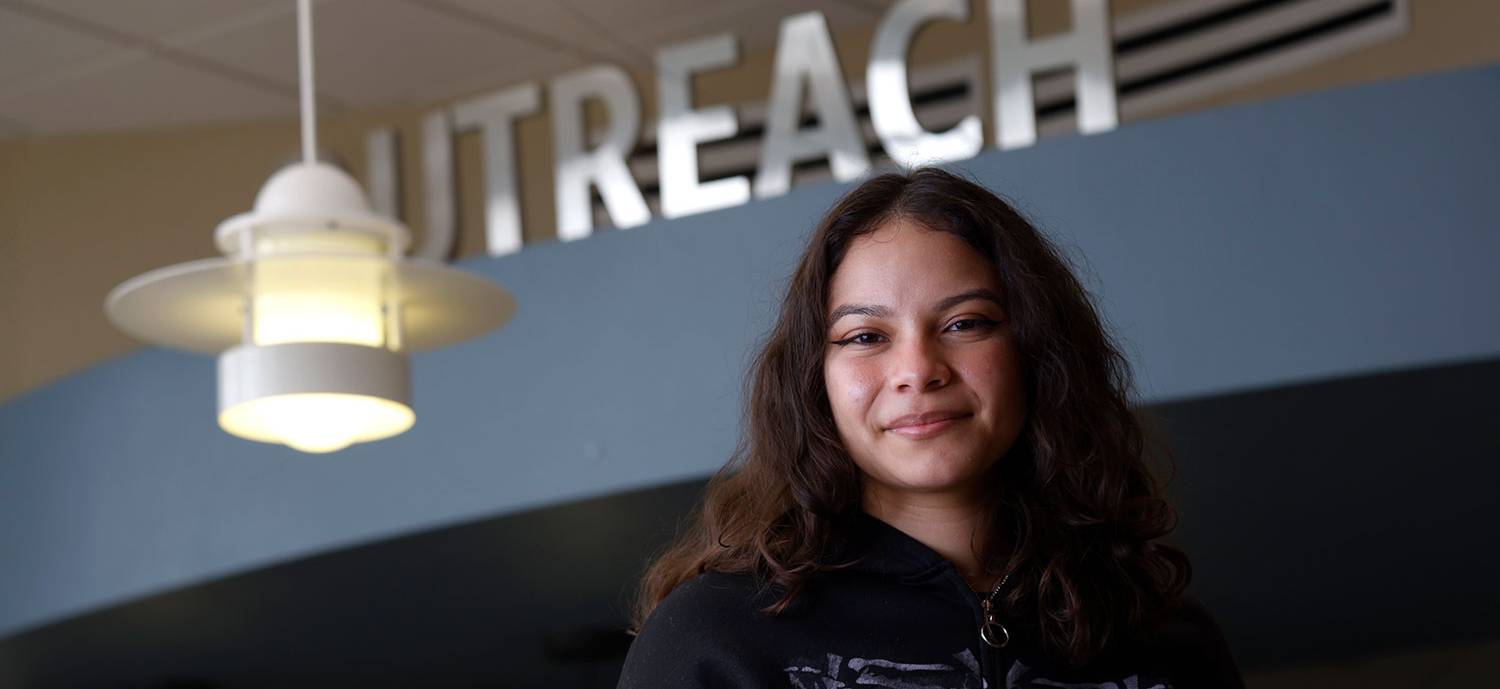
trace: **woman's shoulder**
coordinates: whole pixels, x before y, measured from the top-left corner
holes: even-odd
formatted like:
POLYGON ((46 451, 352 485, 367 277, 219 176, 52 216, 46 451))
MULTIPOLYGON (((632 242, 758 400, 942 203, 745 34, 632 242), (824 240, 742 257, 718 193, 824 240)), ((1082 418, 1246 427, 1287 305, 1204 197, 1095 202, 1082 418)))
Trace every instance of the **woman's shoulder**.
POLYGON ((648 687, 655 689, 667 687, 743 686, 741 680, 754 674, 747 668, 746 644, 735 643, 755 633, 755 619, 760 616, 757 607, 763 599, 766 587, 752 575, 718 572, 705 572, 680 584, 661 600, 643 623, 628 652, 621 675, 619 688, 648 687), (729 648, 739 648, 742 653, 728 653, 729 648))
POLYGON ((782 587, 754 574, 738 572, 708 571, 680 583, 658 602, 643 622, 633 644, 648 645, 659 643, 699 643, 706 639, 715 642, 745 640, 747 648, 761 645, 759 638, 803 619, 797 613, 806 601, 798 600, 781 612, 767 612, 783 599, 785 591, 782 587))
POLYGON ((656 607, 648 620, 661 616, 668 622, 698 621, 707 618, 712 621, 731 620, 748 616, 774 601, 772 587, 763 580, 750 573, 706 571, 676 586, 656 607))

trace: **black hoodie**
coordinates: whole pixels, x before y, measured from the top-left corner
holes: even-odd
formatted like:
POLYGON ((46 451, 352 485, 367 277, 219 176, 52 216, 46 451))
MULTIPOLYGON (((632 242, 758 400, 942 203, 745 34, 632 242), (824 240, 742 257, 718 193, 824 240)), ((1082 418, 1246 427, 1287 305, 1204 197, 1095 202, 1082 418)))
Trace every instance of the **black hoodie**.
POLYGON ((1013 638, 998 649, 981 638, 981 597, 972 591, 951 562, 907 534, 869 515, 858 513, 845 528, 839 555, 863 555, 855 567, 819 574, 783 615, 769 616, 758 611, 780 598, 778 589, 761 585, 752 575, 706 572, 678 586, 653 611, 627 653, 618 689, 749 689, 753 688, 836 689, 869 686, 896 689, 1047 687, 1150 689, 1158 687, 1244 687, 1230 652, 1210 614, 1192 602, 1185 604, 1151 639, 1109 651, 1082 669, 1049 661, 1038 649, 1034 635, 1018 621, 1000 620, 1013 638))

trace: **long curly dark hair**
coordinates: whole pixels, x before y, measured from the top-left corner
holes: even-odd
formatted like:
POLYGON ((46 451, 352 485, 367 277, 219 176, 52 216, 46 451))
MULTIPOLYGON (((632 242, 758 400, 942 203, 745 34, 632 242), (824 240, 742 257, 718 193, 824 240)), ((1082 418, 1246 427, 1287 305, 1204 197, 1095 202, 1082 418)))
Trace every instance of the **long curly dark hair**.
POLYGON ((752 573, 785 593, 764 613, 781 614, 816 575, 848 564, 829 561, 837 524, 861 506, 861 479, 836 430, 823 375, 829 283, 852 241, 897 217, 962 238, 997 270, 1024 376, 1028 415, 1020 437, 987 475, 991 541, 981 551, 987 570, 1013 573, 1003 603, 1007 617, 1034 629, 1047 655, 1072 664, 1085 664, 1111 642, 1144 630, 1181 599, 1192 573, 1185 553, 1157 540, 1174 529, 1177 518, 1147 465, 1157 450, 1170 459, 1164 444, 1152 443, 1128 401, 1132 383, 1128 363, 1102 325, 1093 302, 1058 250, 1009 204, 981 186, 938 168, 874 176, 847 193, 819 222, 790 281, 774 327, 746 377, 743 434, 731 460, 709 480, 702 500, 674 544, 652 563, 642 578, 631 632, 637 632, 655 606, 677 586, 705 571, 752 573))

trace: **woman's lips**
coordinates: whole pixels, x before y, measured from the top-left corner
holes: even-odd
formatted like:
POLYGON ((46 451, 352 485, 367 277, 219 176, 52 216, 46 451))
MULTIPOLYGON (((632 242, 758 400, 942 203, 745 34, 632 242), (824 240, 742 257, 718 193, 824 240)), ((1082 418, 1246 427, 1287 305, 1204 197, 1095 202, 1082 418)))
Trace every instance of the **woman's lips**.
POLYGON ((888 432, 895 433, 910 439, 923 439, 932 437, 942 433, 959 422, 967 419, 968 415, 938 420, 927 423, 902 426, 890 428, 888 432))

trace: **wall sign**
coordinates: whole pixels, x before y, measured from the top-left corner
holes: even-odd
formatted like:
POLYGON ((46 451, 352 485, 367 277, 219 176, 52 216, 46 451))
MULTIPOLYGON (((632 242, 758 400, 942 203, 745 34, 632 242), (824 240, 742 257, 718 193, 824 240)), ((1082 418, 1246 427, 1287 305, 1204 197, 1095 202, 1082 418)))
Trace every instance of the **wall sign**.
MULTIPOLYGON (((546 83, 528 82, 476 97, 425 115, 421 130, 425 233, 417 254, 439 260, 450 254, 456 235, 454 136, 476 130, 482 140, 487 252, 494 256, 522 249, 522 224, 513 129, 517 119, 548 111, 552 123, 557 237, 565 242, 585 238, 594 231, 590 189, 597 189, 612 224, 621 229, 649 222, 651 211, 626 162, 641 130, 640 98, 628 74, 616 65, 600 64, 559 76, 546 83), (586 145, 584 107, 594 100, 609 114, 607 124, 596 145, 586 145)), ((837 181, 850 181, 870 169, 870 163, 826 21, 819 11, 785 17, 780 23, 769 94, 769 110, 755 174, 703 181, 698 174, 697 146, 737 135, 738 121, 731 105, 692 108, 691 77, 737 63, 738 43, 731 33, 664 47, 655 55, 658 101, 656 129, 661 215, 667 219, 724 208, 787 193, 797 161, 826 158, 837 181), (814 126, 800 126, 804 106, 818 115, 814 126)), ((1061 67, 1074 67, 1079 132, 1086 134, 1110 130, 1119 123, 1107 0, 1071 0, 1073 29, 1035 41, 1026 36, 1025 0, 988 0, 994 145, 1003 150, 1031 145, 1037 139, 1032 74, 1061 67)), ((970 114, 944 132, 927 132, 918 122, 909 96, 906 54, 917 29, 932 21, 969 21, 968 0, 902 0, 891 7, 877 26, 865 75, 871 122, 886 154, 902 166, 948 162, 974 157, 985 145, 978 113, 970 114)), ((397 178, 394 134, 387 129, 373 132, 367 140, 370 185, 379 210, 394 214, 397 178)))

